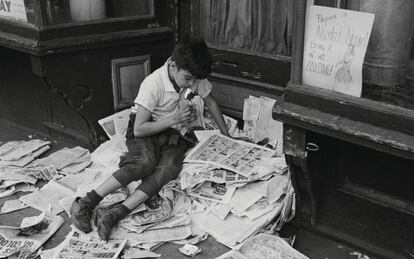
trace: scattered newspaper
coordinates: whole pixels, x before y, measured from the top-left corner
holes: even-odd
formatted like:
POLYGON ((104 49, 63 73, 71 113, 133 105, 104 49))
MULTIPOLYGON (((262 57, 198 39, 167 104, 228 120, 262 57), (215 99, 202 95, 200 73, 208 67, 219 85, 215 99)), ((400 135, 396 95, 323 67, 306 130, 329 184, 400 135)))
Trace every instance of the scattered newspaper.
MULTIPOLYGON (((47 180, 55 179, 58 174, 58 172, 54 166, 53 165, 50 165, 46 166, 40 166, 28 168, 12 167, 8 167, 8 170, 20 173, 21 174, 34 177, 38 179, 47 180)), ((0 171, 2 170, 1 168, 0 171)))
POLYGON ((294 189, 291 181, 290 179, 289 184, 287 189, 282 204, 282 209, 278 220, 271 226, 271 230, 272 232, 277 231, 279 231, 284 224, 288 222, 293 218, 295 214, 296 202, 294 189))
POLYGON ((59 150, 51 154, 47 157, 39 159, 33 162, 30 166, 36 166, 41 165, 45 166, 54 165, 57 170, 60 170, 65 167, 73 163, 74 163, 78 162, 80 158, 84 156, 85 154, 89 154, 88 150, 79 146, 77 146, 73 148, 68 148, 66 147, 59 150))
POLYGON ((50 144, 50 141, 46 141, 38 139, 33 139, 33 140, 17 142, 12 142, 12 144, 11 145, 7 147, 7 152, 1 154, 0 159, 3 160, 9 161, 18 160, 26 156, 31 154, 42 147, 50 144))
POLYGON ((208 172, 213 170, 217 168, 217 166, 207 164, 199 163, 184 163, 182 168, 181 173, 185 173, 191 175, 196 175, 202 173, 208 172))
POLYGON ((156 258, 161 257, 161 254, 159 254, 146 250, 138 248, 136 248, 130 247, 132 248, 125 249, 123 257, 124 259, 128 259, 147 258, 156 258))
POLYGON ((214 206, 211 206, 210 209, 210 211, 216 215, 218 217, 223 220, 225 220, 225 219, 230 212, 233 208, 233 206, 229 204, 222 204, 218 203, 214 206))
POLYGON ((261 233, 255 236, 250 238, 237 249, 236 250, 232 250, 216 258, 217 259, 253 259, 257 258, 264 259, 274 259, 278 258, 283 259, 309 259, 308 257, 302 254, 293 248, 282 238, 278 236, 261 233))
POLYGON ((268 143, 272 145, 275 149, 277 154, 283 154, 283 123, 279 121, 273 119, 272 115, 273 111, 274 104, 276 103, 276 100, 266 97, 261 97, 260 99, 261 103, 261 107, 257 123, 257 127, 255 129, 255 137, 258 142, 264 139, 269 138, 268 143))
POLYGON ((25 182, 27 183, 34 184, 37 182, 37 178, 33 176, 27 174, 19 168, 8 166, 0 166, 0 180, 2 181, 6 180, 13 181, 25 182))
POLYGON ((23 235, 21 229, 8 229, 0 228, 0 258, 4 258, 16 253, 21 250, 29 250, 33 252, 35 251, 55 233, 63 223, 65 221, 59 216, 45 216, 45 224, 42 224, 40 228, 35 232, 30 235, 23 235))
POLYGON ((204 182, 204 183, 197 187, 198 188, 188 189, 187 191, 188 195, 198 198, 205 199, 215 202, 226 204, 229 203, 230 200, 234 193, 236 189, 236 187, 231 185, 222 184, 211 182, 204 182))
POLYGON ((255 133, 255 129, 257 126, 257 122, 259 117, 261 104, 258 98, 251 96, 250 96, 244 100, 243 115, 244 124, 243 127, 243 135, 244 135, 255 142, 259 141, 256 138, 255 133))
POLYGON ((76 174, 82 171, 89 166, 92 162, 91 157, 89 151, 87 151, 80 157, 75 161, 68 165, 62 168, 61 169, 62 172, 66 174, 76 174))
POLYGON ((42 213, 36 216, 29 217, 25 217, 20 220, 16 220, 12 222, 9 223, 11 224, 4 225, 0 223, 0 228, 17 229, 21 229, 31 227, 37 225, 41 222, 42 222, 45 217, 45 213, 43 211, 42 213))
POLYGON ((7 154, 12 152, 17 149, 20 145, 24 143, 26 141, 8 141, 10 142, 2 143, 2 145, 0 147, 0 158, 6 156, 7 154))
POLYGON ((277 210, 279 211, 282 205, 283 204, 277 203, 269 203, 263 198, 257 202, 244 211, 240 211, 235 208, 232 208, 231 212, 235 215, 239 217, 241 217, 245 216, 251 220, 254 220, 259 217, 273 210, 277 210))
POLYGON ((2 184, 9 185, 8 187, 0 189, 0 198, 7 197, 19 192, 33 192, 38 190, 38 188, 32 185, 24 183, 13 181, 3 181, 2 184))
POLYGON ((150 243, 165 242, 185 239, 191 235, 192 235, 192 230, 190 225, 186 225, 184 226, 180 226, 172 228, 168 228, 160 229, 145 231, 141 233, 137 233, 126 229, 121 227, 114 229, 113 230, 110 238, 115 240, 118 239, 122 239, 126 238, 132 242, 139 243, 139 244, 146 243, 150 243))
POLYGON ((273 150, 261 146, 230 138, 223 135, 212 135, 206 140, 197 144, 189 153, 186 157, 184 161, 185 162, 206 163, 230 170, 247 177, 253 173, 259 165, 261 159, 270 157, 274 154, 273 150))
POLYGON ((236 208, 240 211, 244 211, 260 200, 263 196, 263 194, 262 194, 255 189, 250 186, 252 185, 246 185, 242 187, 237 189, 234 194, 231 198, 230 202, 232 206, 236 208))
POLYGON ((7 188, 2 188, 0 191, 0 198, 7 197, 13 195, 16 191, 16 187, 12 185, 13 186, 5 187, 7 188))
POLYGON ((119 168, 120 157, 122 156, 124 152, 127 152, 127 148, 125 142, 125 136, 119 136, 111 139, 103 143, 97 148, 92 152, 91 157, 93 162, 92 167, 94 164, 106 167, 105 171, 112 173, 119 168))
POLYGON ((273 106, 277 101, 273 99, 267 97, 261 96, 260 98, 252 96, 250 96, 244 100, 243 114, 244 126, 243 131, 245 136, 251 139, 255 142, 263 141, 265 140, 269 144, 275 149, 277 154, 282 154, 283 142, 283 123, 273 119, 272 114, 273 106))
POLYGON ((64 211, 59 204, 59 200, 66 197, 74 194, 74 191, 55 181, 51 180, 37 192, 20 197, 19 199, 25 203, 39 210, 47 212, 53 214, 58 214, 64 211))
POLYGON ((245 241, 249 237, 257 232, 271 222, 276 216, 280 214, 281 207, 278 208, 262 215, 251 221, 248 217, 239 217, 230 213, 224 220, 217 216, 211 212, 207 214, 202 215, 196 219, 194 219, 197 226, 208 233, 212 236, 219 242, 229 247, 233 247, 245 241))
POLYGON ((72 175, 68 175, 57 181, 60 184, 70 189, 75 192, 76 192, 79 187, 90 183, 99 183, 104 181, 108 175, 109 174, 103 174, 101 170, 97 169, 88 168, 78 174, 72 175))
POLYGON ((72 230, 67 236, 64 242, 54 254, 53 258, 58 259, 92 259, 107 258, 116 259, 119 255, 125 246, 128 240, 111 240, 107 242, 101 240, 97 237, 93 235, 83 235, 82 233, 72 230))
MULTIPOLYGON (((170 217, 173 209, 174 203, 174 193, 172 189, 166 186, 158 193, 160 194, 155 195, 145 203, 146 209, 137 213, 133 214, 130 218, 124 220, 132 221, 134 226, 138 227, 143 225, 162 222, 163 221, 170 217)), ((120 223, 122 224, 122 220, 120 223)))
POLYGON ((184 189, 191 188, 203 182, 208 181, 218 183, 224 183, 231 184, 252 182, 256 180, 262 179, 269 176, 269 175, 275 172, 271 171, 258 170, 257 173, 251 175, 247 177, 225 169, 218 169, 213 166, 208 168, 193 175, 186 169, 182 170, 180 176, 180 180, 181 188, 184 189))
POLYGON ((0 160, 0 165, 3 166, 14 166, 23 167, 34 161, 35 159, 50 149, 50 147, 49 145, 45 145, 34 151, 16 160, 0 160))
POLYGON ((18 184, 20 183, 24 183, 24 181, 16 180, 0 180, 0 191, 3 191, 8 188, 18 184))
POLYGON ((104 118, 103 118, 97 121, 108 136, 111 139, 118 137, 124 137, 126 133, 128 125, 129 120, 129 116, 131 112, 130 109, 126 109, 119 112, 104 118))
POLYGON ((207 164, 187 163, 184 164, 179 176, 181 188, 184 190, 193 187, 206 181, 231 184, 252 182, 258 180, 263 180, 275 173, 278 174, 284 174, 287 170, 287 166, 284 157, 273 157, 271 158, 261 159, 257 169, 253 174, 247 177, 225 169, 221 169, 216 166, 207 164))
POLYGON ((19 210, 29 207, 28 205, 24 203, 19 200, 15 199, 16 200, 6 200, 3 204, 0 209, 0 214, 4 214, 19 210))
POLYGON ((186 171, 182 171, 180 175, 180 180, 181 188, 184 189, 191 188, 203 182, 208 181, 218 183, 228 183, 226 184, 239 183, 248 182, 257 179, 254 175, 246 177, 231 171, 223 169, 213 169, 208 171, 202 171, 194 175, 192 175, 186 171))

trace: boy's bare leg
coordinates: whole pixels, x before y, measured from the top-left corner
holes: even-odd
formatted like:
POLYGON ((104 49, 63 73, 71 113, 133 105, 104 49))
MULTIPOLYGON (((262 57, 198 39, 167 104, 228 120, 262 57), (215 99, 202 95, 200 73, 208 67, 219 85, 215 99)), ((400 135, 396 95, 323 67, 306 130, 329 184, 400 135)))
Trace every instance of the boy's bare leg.
POLYGON ((137 189, 134 193, 127 198, 122 204, 132 211, 133 210, 140 205, 146 201, 149 197, 148 195, 141 190, 137 189))
POLYGON ((108 179, 103 182, 100 186, 95 189, 95 191, 99 196, 104 197, 110 193, 122 187, 121 183, 112 176, 111 175, 108 179))

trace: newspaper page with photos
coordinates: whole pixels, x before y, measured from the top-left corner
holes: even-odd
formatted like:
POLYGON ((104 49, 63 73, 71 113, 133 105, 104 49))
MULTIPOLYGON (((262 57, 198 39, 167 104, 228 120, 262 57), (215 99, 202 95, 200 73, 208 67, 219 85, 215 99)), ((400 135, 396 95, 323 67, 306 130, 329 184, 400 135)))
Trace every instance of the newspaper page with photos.
POLYGON ((5 258, 19 251, 24 250, 35 251, 47 241, 60 227, 63 224, 64 220, 61 216, 51 216, 47 215, 44 219, 40 225, 23 229, 0 229, 0 258, 5 258), (28 235, 29 232, 33 234, 28 235))
POLYGON ((181 188, 184 189, 191 188, 203 182, 208 181, 218 183, 234 184, 235 183, 244 183, 251 182, 260 178, 258 175, 251 175, 248 177, 235 173, 235 172, 223 169, 213 169, 211 170, 205 170, 193 175, 190 174, 186 171, 182 171, 180 175, 180 180, 181 188))
POLYGON ((267 158, 274 155, 274 150, 254 144, 243 141, 233 139, 223 135, 216 134, 211 136, 207 139, 197 144, 185 158, 184 162, 191 162, 212 164, 225 169, 230 170, 247 177, 255 172, 262 158, 267 158))
POLYGON ((116 259, 119 255, 123 249, 126 244, 127 240, 109 240, 108 242, 100 240, 97 236, 81 234, 81 233, 74 230, 70 232, 65 240, 56 252, 53 257, 57 259, 90 259, 109 258, 116 259))
POLYGON ((131 112, 131 110, 130 109, 126 109, 119 112, 98 120, 98 122, 110 139, 112 139, 118 136, 125 136, 127 129, 129 121, 129 116, 131 112))
POLYGON ((141 226, 154 223, 158 223, 163 221, 170 217, 173 210, 174 206, 175 195, 173 190, 169 184, 168 184, 162 188, 159 193, 155 195, 145 202, 145 210, 139 212, 132 215, 128 218, 121 220, 120 224, 126 221, 132 221, 134 226, 141 226))
POLYGON ((190 189, 187 190, 188 195, 198 198, 205 199, 216 202, 226 204, 228 204, 236 189, 236 187, 232 185, 226 186, 228 185, 211 182, 205 182, 196 188, 190 189))

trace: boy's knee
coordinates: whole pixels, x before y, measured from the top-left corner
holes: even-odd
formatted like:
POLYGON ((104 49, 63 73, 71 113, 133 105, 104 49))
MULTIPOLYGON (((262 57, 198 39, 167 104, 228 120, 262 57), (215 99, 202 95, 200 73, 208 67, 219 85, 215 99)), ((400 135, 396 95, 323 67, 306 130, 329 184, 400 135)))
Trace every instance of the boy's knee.
POLYGON ((127 163, 121 166, 119 170, 118 170, 112 175, 122 184, 120 185, 125 186, 129 184, 130 182, 140 180, 146 177, 154 172, 155 168, 155 163, 149 160, 146 160, 146 161, 127 163))
POLYGON ((183 152, 180 150, 175 150, 177 151, 172 151, 165 155, 160 163, 160 165, 172 168, 181 168, 184 158, 184 152, 183 152))

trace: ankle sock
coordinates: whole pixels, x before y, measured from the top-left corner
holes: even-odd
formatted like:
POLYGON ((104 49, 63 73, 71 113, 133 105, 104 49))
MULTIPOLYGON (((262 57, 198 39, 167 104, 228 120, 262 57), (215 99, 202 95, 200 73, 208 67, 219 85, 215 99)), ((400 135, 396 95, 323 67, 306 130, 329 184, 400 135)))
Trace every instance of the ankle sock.
POLYGON ((92 203, 92 205, 96 205, 95 206, 104 198, 100 196, 94 191, 96 190, 92 190, 86 194, 86 198, 87 196, 92 203))
POLYGON ((126 218, 125 217, 132 211, 129 208, 122 204, 118 204, 117 207, 121 210, 119 211, 120 213, 119 215, 120 219, 126 218))

